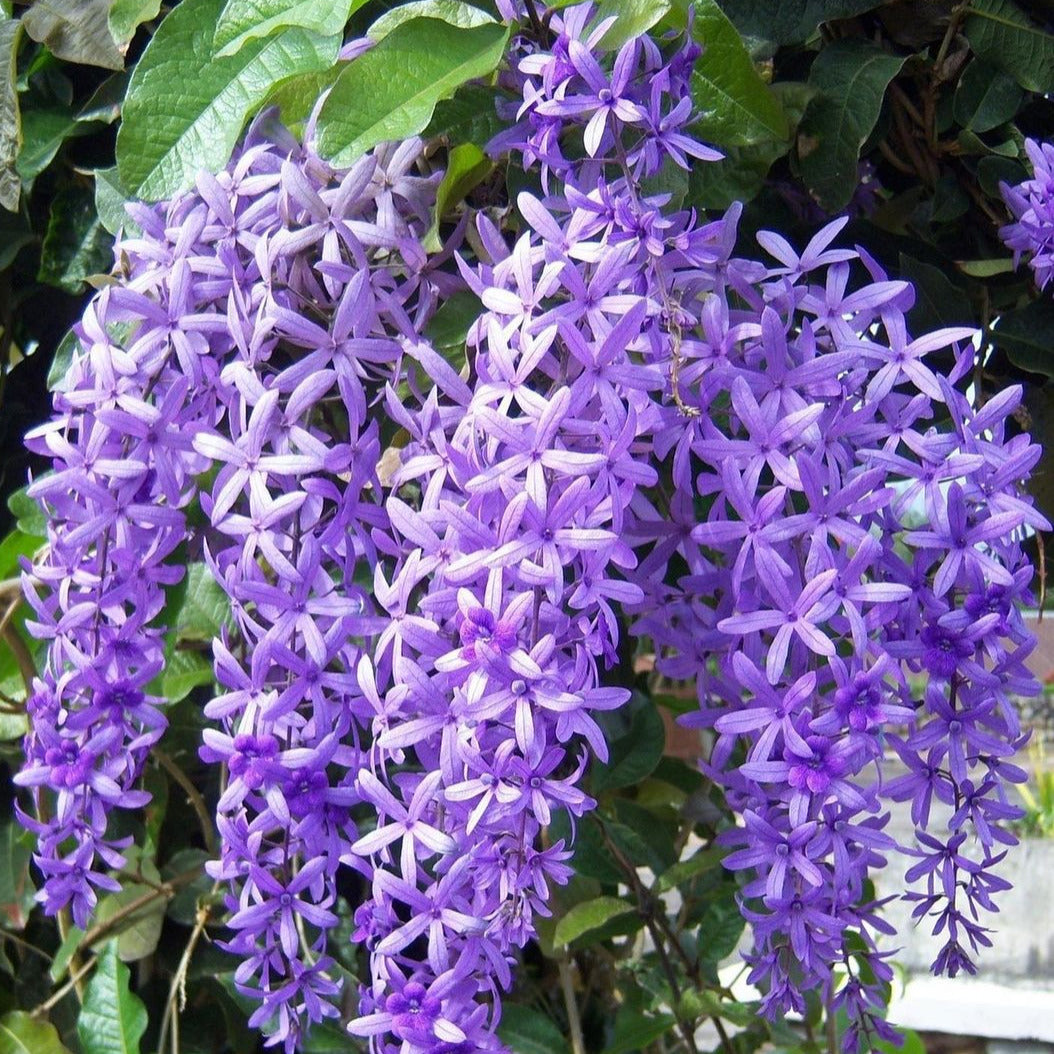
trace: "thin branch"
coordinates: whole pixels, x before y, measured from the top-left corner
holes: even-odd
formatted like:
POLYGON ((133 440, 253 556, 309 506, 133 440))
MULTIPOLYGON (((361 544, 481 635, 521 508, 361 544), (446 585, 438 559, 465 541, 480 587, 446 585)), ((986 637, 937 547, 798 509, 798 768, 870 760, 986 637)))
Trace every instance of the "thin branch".
POLYGON ((187 775, 171 756, 162 750, 155 748, 153 754, 159 763, 184 791, 197 817, 209 856, 214 858, 218 856, 218 850, 213 820, 201 794, 187 775))
POLYGON ((585 1054, 585 1045, 580 1016, 574 990, 568 954, 564 952, 560 957, 558 963, 558 969, 562 993, 567 1014, 572 1050, 572 1054, 585 1054))
MULTIPOLYGON (((178 1015, 186 1007, 186 998, 185 985, 191 959, 196 946, 203 934, 211 913, 211 904, 207 902, 198 906, 194 926, 173 976, 160 1027, 157 1046, 158 1054, 163 1054, 166 1036, 171 1024, 173 1045, 173 1050, 178 1052, 178 1015)), ((213 884, 212 896, 220 889, 220 881, 213 884)))
POLYGON ((201 874, 201 868, 191 868, 163 883, 155 889, 150 890, 124 905, 112 915, 87 931, 79 947, 87 949, 108 937, 121 928, 123 923, 142 909, 160 898, 170 899, 180 887, 189 883, 201 874))
POLYGON ((87 962, 82 964, 70 977, 65 983, 50 996, 31 1011, 30 1015, 35 1017, 46 1013, 56 1005, 73 989, 81 990, 83 977, 94 968, 97 959, 93 957, 87 962))

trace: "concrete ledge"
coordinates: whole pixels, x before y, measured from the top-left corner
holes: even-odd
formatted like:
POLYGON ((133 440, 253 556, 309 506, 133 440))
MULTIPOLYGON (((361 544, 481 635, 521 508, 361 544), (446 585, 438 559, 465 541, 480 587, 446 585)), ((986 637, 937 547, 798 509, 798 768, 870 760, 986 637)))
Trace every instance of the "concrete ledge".
POLYGON ((933 1031, 1005 1040, 1025 1040, 1054 1043, 1054 991, 1007 986, 984 981, 913 976, 902 993, 896 993, 890 1007, 889 1020, 898 1025, 920 1031, 933 1031))

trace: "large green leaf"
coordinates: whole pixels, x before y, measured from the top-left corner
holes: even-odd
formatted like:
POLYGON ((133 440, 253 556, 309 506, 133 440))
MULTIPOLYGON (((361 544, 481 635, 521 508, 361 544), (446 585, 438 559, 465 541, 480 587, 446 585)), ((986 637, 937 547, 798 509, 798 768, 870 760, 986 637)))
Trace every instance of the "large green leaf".
POLYGON ((16 80, 16 60, 19 36, 22 28, 20 20, 6 18, 0 21, 0 100, 0 206, 11 211, 17 210, 20 195, 21 181, 15 167, 22 141, 20 116, 16 80))
POLYGON ((536 1010, 519 1004, 509 1003, 503 1006, 502 1018, 497 1037, 515 1054, 568 1054, 568 1043, 552 1019, 536 1010))
POLYGON ((140 998, 129 990, 129 968, 118 958, 117 941, 112 939, 101 952, 90 982, 87 987, 77 1024, 77 1031, 84 1054, 139 1054, 141 1038, 147 1027, 147 1012, 140 998))
POLYGON ((124 106, 122 123, 117 140, 117 159, 121 182, 131 195, 153 200, 168 197, 190 186, 200 168, 218 169, 226 163, 247 116, 259 105, 278 81, 293 75, 327 67, 335 60, 340 43, 340 36, 323 38, 301 29, 286 29, 266 38, 251 40, 234 55, 220 58, 213 34, 224 0, 183 0, 161 23, 133 73, 124 106))
POLYGON ((491 74, 502 58, 509 31, 507 27, 489 24, 465 29, 434 18, 418 18, 400 25, 347 67, 336 83, 321 110, 318 125, 320 153, 346 165, 380 142, 403 139, 421 131, 428 125, 438 101, 453 94, 465 82, 491 74))
POLYGON ((671 1032, 676 1027, 676 1019, 672 1014, 664 1013, 653 1015, 645 1013, 641 1007, 622 1005, 616 1015, 612 1040, 604 1047, 604 1054, 626 1054, 647 1049, 656 1039, 671 1032))
POLYGON ((22 1011, 14 1011, 0 1016, 0 1054, 68 1054, 68 1050, 62 1043, 54 1026, 49 1022, 22 1011))
POLYGON ((375 40, 381 40, 398 26, 415 18, 433 18, 461 28, 471 28, 496 22, 489 14, 462 0, 412 0, 410 2, 390 9, 383 14, 370 26, 367 35, 375 40))
POLYGON ((1012 0, 972 0, 964 26, 964 32, 974 52, 979 56, 1014 77, 1021 86, 1028 90, 1045 93, 1054 91, 1054 36, 1042 29, 1012 0))
POLYGON ((837 212, 847 205, 858 183, 859 152, 878 120, 886 87, 903 65, 905 57, 891 54, 864 40, 850 38, 836 41, 822 50, 812 66, 809 82, 819 91, 806 108, 798 133, 798 151, 801 176, 820 205, 829 212, 837 212))
POLYGON ((613 919, 631 912, 635 910, 634 905, 627 901, 616 897, 603 896, 573 906, 557 923, 552 943, 557 946, 566 946, 592 932, 600 929, 613 919))
POLYGON ((111 0, 36 0, 22 17, 26 32, 33 39, 47 46, 53 55, 66 61, 117 70, 124 67, 123 56, 109 31, 108 14, 111 0))
MULTIPOLYGON (((692 70, 692 89, 694 104, 705 113, 696 129, 703 139, 720 145, 741 145, 774 139, 785 140, 788 134, 787 119, 777 99, 756 70, 738 31, 714 0, 699 0, 694 6, 693 35, 705 49, 692 70)), ((685 0, 677 0, 677 7, 685 6, 685 0)))
POLYGON ((73 295, 82 292, 84 280, 88 277, 108 270, 112 261, 112 238, 99 221, 93 188, 78 182, 64 185, 53 199, 41 252, 38 280, 56 286, 73 295))
POLYGON ((343 32, 345 24, 352 13, 364 4, 365 0, 264 0, 227 0, 215 28, 214 44, 220 57, 234 54, 249 41, 269 36, 281 29, 295 27, 327 37, 339 37, 343 32))

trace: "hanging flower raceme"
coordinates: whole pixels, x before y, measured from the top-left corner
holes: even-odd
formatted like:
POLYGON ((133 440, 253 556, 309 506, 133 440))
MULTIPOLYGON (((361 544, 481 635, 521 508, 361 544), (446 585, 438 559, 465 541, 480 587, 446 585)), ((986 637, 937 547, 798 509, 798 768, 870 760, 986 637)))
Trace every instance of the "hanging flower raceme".
POLYGON ((1054 144, 1027 139, 1024 145, 1033 166, 1033 176, 1013 186, 1005 183, 1000 184, 1003 196, 1014 217, 1014 221, 1001 229, 1000 234, 1007 246, 1013 250, 1015 267, 1023 255, 1030 254, 1029 265, 1034 273, 1036 284, 1042 291, 1054 276, 1054 144))
MULTIPOLYGON (((933 968, 940 973, 973 968, 969 951, 989 942, 977 916, 1007 884, 994 874, 1018 810, 1007 802, 1007 784, 1025 776, 1005 761, 1021 743, 1010 695, 1037 690, 1022 662, 1035 643, 1019 614, 1032 575, 1019 546, 1026 530, 1047 527, 1018 489, 1040 453, 1025 437, 1008 439, 1003 428, 1021 393, 1008 389, 977 412, 954 384, 972 368, 971 331, 949 329, 911 340, 903 318, 914 297, 907 283, 891 281, 866 254, 832 247, 840 220, 820 232, 800 256, 773 232, 757 236, 776 263, 730 259, 706 300, 677 296, 680 311, 697 311, 676 347, 665 349, 672 423, 656 450, 665 454, 678 495, 662 506, 640 497, 627 531, 652 548, 638 567, 649 595, 636 628, 660 649, 659 670, 697 683, 702 710, 696 722, 718 733, 707 771, 723 784, 745 823, 722 838, 737 847, 725 865, 754 873, 744 890, 756 945, 749 959, 770 1011, 804 1010, 804 992, 819 985, 850 1017, 846 1051, 888 1035, 877 989, 891 975, 873 937, 889 930, 866 900, 866 879, 898 848, 917 860, 905 877, 925 890, 909 895, 947 941, 933 968), (881 798, 912 801, 920 848, 898 847, 885 832, 881 798), (883 785, 876 767, 886 746, 894 746, 910 771, 883 785), (946 378, 924 358, 947 347, 952 365, 946 378), (849 283, 852 263, 862 264, 872 280, 853 289, 849 283), (671 582, 668 566, 675 553, 688 572, 671 582), (932 426, 942 415, 957 424, 951 432, 932 426)), ((678 260, 661 260, 667 290, 679 289, 678 260)))

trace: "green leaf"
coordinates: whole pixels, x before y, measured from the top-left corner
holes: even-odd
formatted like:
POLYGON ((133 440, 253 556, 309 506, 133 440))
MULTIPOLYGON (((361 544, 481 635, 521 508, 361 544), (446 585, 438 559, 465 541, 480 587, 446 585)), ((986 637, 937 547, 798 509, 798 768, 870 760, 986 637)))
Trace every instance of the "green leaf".
POLYGON ((453 144, 470 142, 482 147, 505 127, 496 111, 497 92, 492 88, 475 84, 466 84, 452 98, 438 102, 433 118, 423 134, 426 139, 443 137, 453 144))
POLYGON ((656 890, 661 893, 669 891, 679 886, 683 883, 704 873, 718 868, 724 853, 716 847, 710 847, 696 852, 692 857, 687 860, 677 862, 663 872, 657 879, 656 890))
POLYGON ((0 920, 5 928, 17 931, 24 929, 34 902, 35 890, 29 870, 33 844, 28 832, 12 819, 7 819, 0 827, 0 920))
POLYGON ((319 152, 340 164, 349 164, 378 143, 406 138, 423 130, 428 124, 438 101, 453 94, 464 82, 491 74, 503 56, 509 28, 494 24, 462 29, 437 19, 421 18, 400 25, 370 50, 351 63, 340 76, 320 112, 318 124, 319 152))
POLYGON ((212 665, 201 652, 176 649, 166 659, 165 667, 159 677, 160 694, 171 703, 179 702, 187 696, 194 688, 211 684, 214 678, 212 665))
POLYGON ((347 66, 348 62, 338 62, 323 70, 295 75, 282 79, 273 86, 261 105, 261 110, 275 105, 279 109, 282 123, 289 128, 301 127, 317 104, 323 93, 332 87, 339 76, 347 66))
POLYGON ((15 518, 18 530, 33 537, 45 538, 47 533, 47 524, 45 516, 37 502, 26 494, 27 487, 23 487, 9 496, 7 503, 9 510, 15 518))
POLYGON ((961 261, 956 261, 956 266, 959 271, 971 277, 982 278, 989 278, 1000 274, 1011 273, 1015 270, 1012 257, 999 258, 961 261))
POLYGON ((215 28, 214 45, 220 58, 235 54, 249 41, 269 36, 282 29, 294 27, 326 37, 340 37, 352 13, 364 4, 367 0, 331 0, 321 3, 316 0, 227 0, 215 28))
POLYGON ((112 263, 112 238, 101 224, 96 210, 94 189, 79 182, 64 184, 53 200, 41 252, 38 280, 57 287, 73 295, 79 294, 87 277, 107 271, 112 263))
POLYGON ((900 276, 913 284, 916 294, 915 304, 907 315, 909 326, 913 333, 926 333, 942 327, 974 324, 974 317, 970 301, 964 290, 957 286, 937 267, 901 253, 899 257, 900 276))
MULTIPOLYGON (((133 962, 153 953, 159 941, 166 910, 165 898, 158 896, 146 902, 138 909, 123 919, 116 939, 118 956, 122 962, 133 962)), ((102 923, 141 898, 162 882, 155 863, 135 846, 126 852, 126 872, 143 875, 144 882, 137 882, 129 873, 121 877, 122 891, 101 897, 94 915, 94 921, 102 923)))
POLYGON ((80 342, 71 328, 64 336, 57 347, 48 372, 47 383, 49 390, 54 391, 62 390, 72 361, 80 342))
POLYGON ((770 0, 723 0, 722 5, 743 34, 782 45, 800 43, 818 35, 821 22, 853 17, 880 6, 884 0, 779 0, 778 4, 770 0))
POLYGON ((173 627, 178 639, 211 642, 223 626, 231 624, 232 617, 229 598, 213 577, 206 564, 198 562, 188 565, 186 576, 186 590, 173 627))
POLYGON ((20 574, 21 568, 20 557, 32 557, 41 546, 41 539, 26 534, 16 528, 0 542, 0 580, 14 577, 20 574))
POLYGON ((18 173, 24 181, 31 181, 49 165, 67 139, 85 135, 92 131, 92 125, 78 121, 70 110, 53 105, 43 106, 22 106, 22 149, 16 164, 18 173))
POLYGON ((483 306, 477 297, 469 291, 465 290, 454 293, 446 298, 426 326, 425 335, 439 351, 463 346, 470 328, 483 311, 483 306))
POLYGON ((786 142, 773 139, 746 146, 723 146, 724 158, 715 162, 699 162, 692 165, 689 175, 689 200, 692 205, 707 210, 725 210, 735 201, 749 201, 759 192, 773 163, 787 152, 788 146, 786 142))
POLYGON ((1012 76, 1022 87, 1030 91, 1045 93, 1054 91, 1054 37, 1036 25, 1018 5, 1010 0, 972 0, 964 26, 964 32, 975 54, 1012 76))
POLYGON ((0 75, 0 206, 10 211, 17 211, 22 183, 16 169, 16 161, 21 148, 22 138, 19 104, 16 83, 16 64, 18 45, 22 24, 20 20, 6 18, 0 21, 0 62, 4 66, 0 75))
POLYGON ((592 23, 596 24, 608 17, 615 16, 617 20, 605 33, 599 43, 599 47, 615 50, 631 39, 646 33, 665 17, 671 8, 671 0, 599 0, 592 23))
POLYGON ((118 957, 116 940, 110 940, 101 952, 87 990, 77 1023, 77 1031, 84 1054, 139 1054, 139 1042, 147 1026, 147 1013, 141 999, 129 990, 129 969, 118 957))
POLYGON ((57 951, 49 969, 49 975, 54 983, 58 983, 65 976, 74 955, 86 936, 86 932, 78 927, 71 926, 57 951))
POLYGON ((105 79, 76 113, 75 120, 79 122, 100 122, 110 125, 120 118, 121 107, 129 79, 129 74, 126 70, 113 74, 105 79))
MULTIPOLYGON (((704 140, 719 145, 744 145, 772 139, 785 140, 789 132, 786 116, 779 102, 757 71, 737 30, 714 0, 699 0, 694 6, 693 35, 705 49, 697 60, 692 75, 692 93, 695 106, 705 113, 695 130, 704 140)), ((675 0, 678 10, 685 8, 685 0, 675 0)))
POLYGON ((108 23, 109 0, 36 0, 22 17, 26 32, 33 39, 45 45, 55 57, 71 62, 116 70, 123 69, 123 56, 110 33, 108 23))
POLYGON ((121 185, 117 167, 94 170, 95 184, 95 208, 100 223, 110 234, 115 235, 122 230, 138 230, 137 226, 132 222, 124 206, 130 198, 121 185))
POLYGON ((499 1039, 515 1054, 568 1054, 568 1043, 557 1026, 548 1016, 528 1007, 513 1003, 506 1003, 503 1007, 502 1020, 497 1031, 499 1039))
POLYGON ((836 41, 822 50, 812 66, 809 82, 820 91, 807 107, 798 131, 798 153, 801 176, 817 201, 828 212, 837 212, 847 205, 858 183, 858 160, 860 151, 878 120, 886 87, 903 65, 905 58, 887 53, 875 45, 856 37, 836 41))
POLYGON ((591 780, 594 793, 634 785, 650 775, 660 761, 665 744, 665 729, 660 715, 653 702, 641 696, 635 696, 629 706, 604 715, 604 725, 609 731, 610 756, 607 763, 594 765, 591 770, 591 780), (618 727, 617 722, 626 720, 628 715, 629 725, 623 732, 612 737, 609 729, 618 727))
POLYGON ((618 898, 604 896, 576 905, 557 923, 553 940, 556 946, 567 946, 585 935, 602 927, 615 917, 624 915, 635 910, 633 904, 618 898))
POLYGON ((604 1054, 628 1054, 645 1049, 658 1038, 672 1031, 676 1025, 676 1018, 671 1014, 664 1013, 655 1015, 645 1014, 641 1008, 625 1006, 620 1007, 616 1015, 612 1039, 604 1048, 604 1054))
POLYGON ((204 167, 215 170, 225 165, 246 118, 280 80, 295 74, 326 68, 335 61, 341 38, 322 38, 300 29, 287 29, 267 38, 251 40, 235 55, 219 58, 213 32, 224 0, 183 0, 162 22, 133 72, 124 106, 122 124, 117 137, 117 161, 121 181, 131 195, 153 201, 170 196, 192 185, 196 172, 204 167))
POLYGON ((123 48, 131 41, 140 25, 157 17, 160 10, 161 0, 111 0, 108 15, 108 28, 113 39, 123 48))
POLYGON ((1022 97, 1022 89, 1012 77, 984 60, 975 59, 969 63, 960 80, 954 96, 953 109, 954 118, 960 125, 977 133, 987 132, 1011 119, 1016 113, 1022 97))
MULTIPOLYGON (((22 248, 38 240, 39 236, 35 234, 22 212, 12 212, 4 208, 0 213, 0 270, 6 269, 15 259, 22 248)), ((0 167, 0 187, 4 181, 3 169, 0 167)), ((19 186, 21 182, 15 173, 19 186)), ((18 207, 16 199, 14 206, 18 207)))
POLYGON ((0 1054, 69 1054, 67 1048, 63 1045, 55 1028, 51 1023, 21 1011, 14 1011, 0 1016, 0 1054))
POLYGON ((470 143, 463 143, 451 148, 448 155, 446 171, 436 193, 436 202, 431 226, 424 239, 424 248, 430 252, 438 252, 442 248, 439 236, 439 222, 476 187, 493 169, 494 165, 477 145, 470 143))
POLYGON ((398 26, 415 18, 433 18, 461 28, 472 28, 489 24, 495 24, 495 20, 489 14, 462 0, 411 0, 411 2, 392 8, 380 16, 369 28, 367 35, 378 42, 390 33, 398 26))
POLYGON ((1003 313, 992 328, 993 340, 1007 355, 1012 363, 1024 370, 1054 378, 1054 302, 1047 297, 1040 297, 1022 308, 1003 313))

